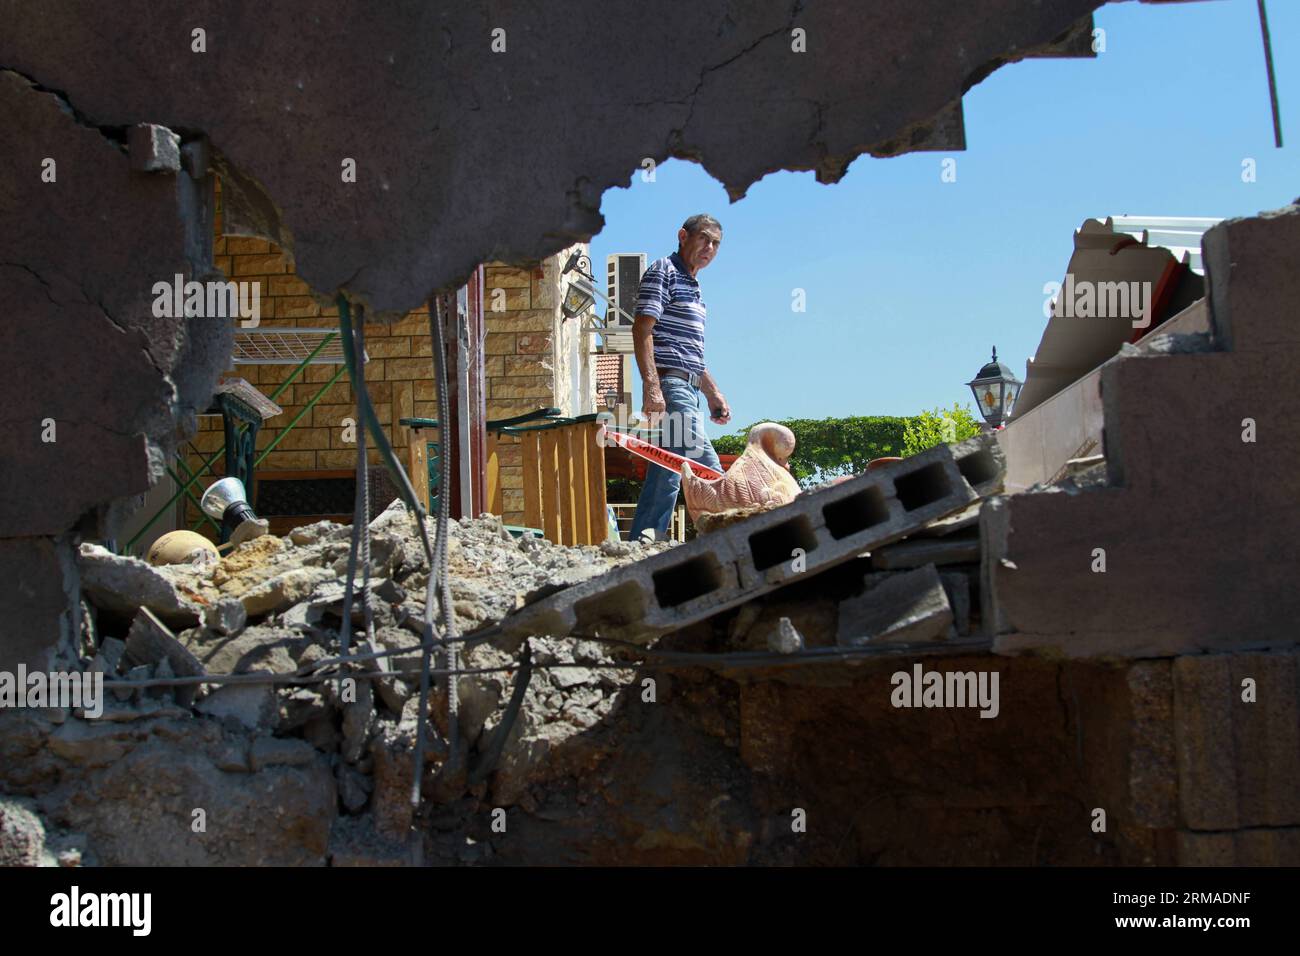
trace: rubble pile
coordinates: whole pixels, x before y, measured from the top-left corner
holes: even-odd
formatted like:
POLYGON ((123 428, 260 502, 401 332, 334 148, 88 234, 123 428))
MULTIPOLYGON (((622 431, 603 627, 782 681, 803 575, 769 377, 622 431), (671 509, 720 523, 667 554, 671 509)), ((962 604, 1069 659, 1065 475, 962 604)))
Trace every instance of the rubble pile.
MULTIPOLYGON (((370 638, 356 574, 351 652, 399 651, 353 667, 391 675, 342 684, 336 677, 311 683, 164 683, 183 677, 306 673, 310 666, 338 655, 351 528, 325 521, 245 543, 215 564, 153 566, 86 543, 79 552, 84 624, 80 648, 61 648, 55 668, 104 672, 106 680, 161 681, 156 686, 108 688, 99 718, 48 710, 23 714, 25 725, 9 735, 0 789, 36 797, 46 817, 86 834, 99 863, 317 862, 411 862, 409 797, 416 735, 427 564, 414 520, 398 501, 370 524, 370 638), (193 809, 240 807, 244 846, 222 826, 223 840, 164 840, 141 831, 184 834, 193 809), (284 833, 254 846, 267 820, 278 820, 284 833), (175 781, 169 799, 159 804, 158 779, 175 781)), ((457 754, 449 746, 445 687, 435 686, 429 706, 433 729, 426 737, 426 803, 488 800, 494 808, 534 804, 529 791, 555 746, 596 726, 611 711, 634 674, 592 641, 532 637, 533 672, 519 714, 489 764, 484 753, 506 713, 519 660, 485 643, 462 652, 461 669, 501 668, 496 672, 460 675, 457 754), (486 769, 472 784, 466 774, 473 769, 486 769)), ((473 631, 536 598, 672 546, 665 543, 562 547, 536 537, 513 538, 497 518, 485 516, 448 524, 449 575, 458 633, 473 631)))

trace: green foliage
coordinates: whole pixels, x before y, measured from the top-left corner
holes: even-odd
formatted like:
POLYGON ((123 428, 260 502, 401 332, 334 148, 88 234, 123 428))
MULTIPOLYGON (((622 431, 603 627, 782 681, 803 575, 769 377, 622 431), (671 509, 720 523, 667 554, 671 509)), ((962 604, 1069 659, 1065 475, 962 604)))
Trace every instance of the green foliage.
MULTIPOLYGON (((779 422, 795 432, 796 450, 790 461, 791 471, 802 487, 808 488, 840 476, 862 473, 871 459, 883 457, 905 457, 943 442, 958 441, 979 433, 980 427, 969 407, 955 404, 950 411, 932 410, 913 417, 881 416, 787 420, 779 422)), ((713 439, 714 448, 720 454, 743 454, 750 425, 740 433, 713 439)))
POLYGON ((940 444, 950 444, 979 434, 981 428, 968 407, 954 403, 952 409, 944 411, 937 409, 923 411, 920 415, 910 418, 907 423, 901 456, 906 457, 919 453, 940 444))

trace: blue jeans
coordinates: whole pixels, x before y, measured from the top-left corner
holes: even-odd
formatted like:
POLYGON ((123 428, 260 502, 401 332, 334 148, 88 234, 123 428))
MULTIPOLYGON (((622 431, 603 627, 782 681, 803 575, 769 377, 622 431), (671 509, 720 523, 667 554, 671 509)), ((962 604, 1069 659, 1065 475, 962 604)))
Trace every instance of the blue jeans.
MULTIPOLYGON (((660 380, 666 408, 661 431, 660 447, 721 472, 722 467, 713 446, 704 432, 704 419, 700 407, 701 393, 682 378, 666 377, 660 380)), ((631 531, 631 540, 637 540, 645 528, 654 529, 656 540, 665 540, 676 503, 681 481, 679 473, 671 472, 656 464, 647 462, 647 475, 638 502, 631 531)))

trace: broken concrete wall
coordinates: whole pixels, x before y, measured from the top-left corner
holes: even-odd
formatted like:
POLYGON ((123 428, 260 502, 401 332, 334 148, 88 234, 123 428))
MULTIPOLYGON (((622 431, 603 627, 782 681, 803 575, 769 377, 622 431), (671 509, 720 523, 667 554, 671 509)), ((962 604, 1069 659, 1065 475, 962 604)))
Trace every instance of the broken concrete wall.
POLYGON ((0 348, 11 362, 4 402, 13 421, 0 464, 0 549, 9 579, 31 580, 30 587, 0 591, 0 618, 7 623, 0 647, 0 667, 11 668, 20 661, 46 666, 44 652, 61 633, 67 638, 78 606, 71 531, 88 536, 112 536, 127 496, 142 495, 157 478, 179 432, 191 431, 229 355, 231 333, 228 323, 154 315, 154 282, 201 276, 209 181, 179 171, 135 172, 120 142, 78 115, 58 95, 38 90, 23 76, 0 71, 0 109, 10 120, 11 133, 0 146, 0 164, 8 171, 0 185, 0 215, 7 225, 0 237, 0 274, 10 318, 0 325, 0 348))
MULTIPOLYGON (((108 7, 59 2, 39 7, 6 0, 0 6, 4 108, 13 132, 0 152, 4 298, 24 319, 0 332, 19 377, 8 379, 5 402, 19 422, 15 452, 0 465, 1 537, 62 534, 91 512, 144 493, 161 470, 175 436, 188 437, 230 352, 229 324, 154 318, 149 309, 153 282, 200 273, 211 260, 208 171, 219 172, 225 185, 227 233, 271 239, 291 256, 303 281, 322 295, 342 290, 392 320, 462 280, 484 260, 536 261, 600 230, 599 198, 651 158, 695 157, 737 197, 766 172, 781 169, 815 169, 821 182, 835 182, 857 155, 962 145, 958 104, 963 91, 1002 63, 1037 54, 1089 55, 1077 42, 1099 0, 1006 0, 957 10, 944 0, 896 2, 870 8, 767 2, 736 9, 690 8, 668 22, 652 7, 628 10, 611 39, 598 3, 562 19, 514 2, 484 12, 464 5, 401 2, 378 14, 367 4, 339 3, 307 16, 286 7, 261 8, 253 22, 241 7, 213 1, 165 7, 137 0, 108 7), (211 146, 193 167, 199 182, 168 172, 132 173, 120 147, 125 128, 154 123, 211 146), (38 441, 47 418, 63 429, 58 445, 38 441), (56 183, 40 180, 47 157, 62 170, 56 183), (628 54, 648 46, 671 53, 649 58, 628 54), (557 55, 579 43, 581 58, 557 55)), ((54 621, 4 606, 17 630, 53 636, 54 621)), ((112 534, 115 521, 94 520, 92 533, 112 534)))
POLYGON ((1293 646, 1300 638, 1294 623, 1300 615, 1300 512, 1296 507, 1296 476, 1300 474, 1300 395, 1282 384, 1300 379, 1300 326, 1293 315, 1300 273, 1300 206, 1253 218, 1230 220, 1208 232, 1204 241, 1215 341, 1167 339, 1106 366, 1102 374, 1105 451, 1109 480, 1084 490, 1070 485, 993 501, 983 510, 987 594, 1000 653, 1043 650, 1075 657, 1153 657, 1201 651, 1293 646))

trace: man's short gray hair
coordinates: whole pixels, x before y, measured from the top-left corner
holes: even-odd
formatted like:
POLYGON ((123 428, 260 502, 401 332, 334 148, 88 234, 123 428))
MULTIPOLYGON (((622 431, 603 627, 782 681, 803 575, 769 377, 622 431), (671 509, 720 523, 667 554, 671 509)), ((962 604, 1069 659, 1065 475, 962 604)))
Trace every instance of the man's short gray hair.
POLYGON ((721 224, 713 217, 707 214, 697 214, 691 216, 684 222, 682 227, 689 235, 693 235, 702 229, 708 227, 715 227, 720 234, 722 230, 721 224))

